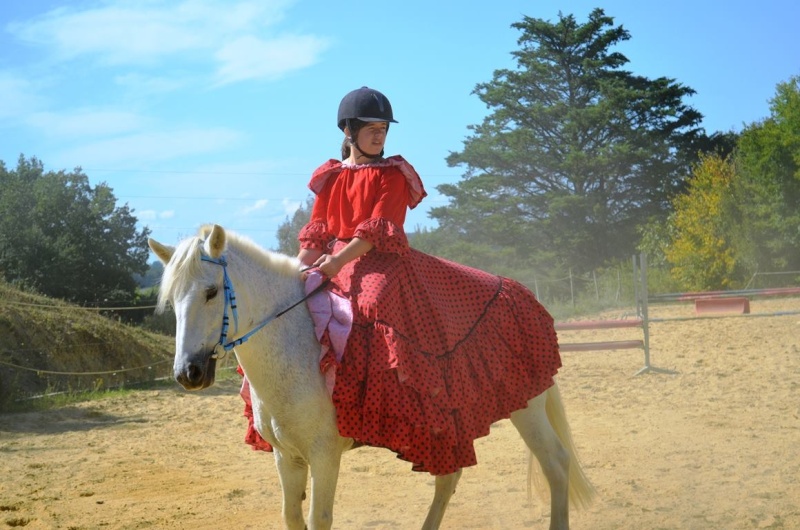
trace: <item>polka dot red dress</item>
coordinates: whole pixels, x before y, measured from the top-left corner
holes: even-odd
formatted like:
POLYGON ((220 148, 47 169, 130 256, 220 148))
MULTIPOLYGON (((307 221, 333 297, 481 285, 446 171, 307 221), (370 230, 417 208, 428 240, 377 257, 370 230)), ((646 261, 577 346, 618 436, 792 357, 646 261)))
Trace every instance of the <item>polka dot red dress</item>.
POLYGON ((488 434, 491 424, 526 406, 528 400, 549 388, 561 364, 552 318, 528 289, 516 282, 410 249, 403 228, 407 208, 414 208, 426 194, 414 167, 397 155, 373 164, 353 166, 330 160, 315 172, 308 187, 317 194, 310 221, 299 234, 300 246, 335 253, 355 236, 375 245, 371 251, 347 264, 332 281, 332 289, 353 302, 354 323, 343 359, 336 367, 336 381, 333 394, 340 434, 368 445, 388 448, 413 464, 413 469, 440 476, 477 463, 472 441, 488 434))

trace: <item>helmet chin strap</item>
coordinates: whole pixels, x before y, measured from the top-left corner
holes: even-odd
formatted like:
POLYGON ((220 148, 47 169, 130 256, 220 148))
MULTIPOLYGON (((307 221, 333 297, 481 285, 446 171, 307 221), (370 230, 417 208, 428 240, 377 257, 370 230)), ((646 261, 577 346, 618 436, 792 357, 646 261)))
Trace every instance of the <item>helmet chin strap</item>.
POLYGON ((360 154, 357 158, 368 158, 371 160, 382 157, 384 150, 376 154, 370 154, 361 149, 357 142, 351 142, 351 145, 357 149, 360 154))

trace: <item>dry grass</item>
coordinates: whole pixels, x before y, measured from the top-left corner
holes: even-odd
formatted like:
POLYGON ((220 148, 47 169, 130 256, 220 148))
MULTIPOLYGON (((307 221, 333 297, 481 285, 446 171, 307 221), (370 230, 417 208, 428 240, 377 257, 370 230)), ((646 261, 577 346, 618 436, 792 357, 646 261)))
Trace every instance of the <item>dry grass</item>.
POLYGON ((21 291, 0 282, 0 411, 20 407, 20 400, 47 393, 93 391, 154 380, 168 374, 174 346, 173 338, 147 332, 141 329, 120 323, 95 311, 68 304, 61 301, 21 291))

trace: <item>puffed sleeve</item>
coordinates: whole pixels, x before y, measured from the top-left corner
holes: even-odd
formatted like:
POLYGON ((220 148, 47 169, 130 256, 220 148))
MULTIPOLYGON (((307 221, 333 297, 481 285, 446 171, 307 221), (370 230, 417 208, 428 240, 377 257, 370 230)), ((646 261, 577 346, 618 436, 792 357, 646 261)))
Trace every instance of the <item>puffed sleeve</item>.
POLYGON ((391 252, 403 255, 408 252, 408 242, 403 227, 408 206, 408 183, 405 177, 397 167, 389 167, 382 173, 380 185, 370 217, 357 226, 354 236, 369 241, 379 252, 391 252))
POLYGON ((368 241, 373 245, 374 249, 380 252, 388 252, 405 255, 409 252, 409 246, 407 237, 402 227, 383 217, 374 217, 364 221, 357 226, 354 236, 368 241))
POLYGON ((298 235, 298 239, 301 249, 327 250, 329 244, 333 241, 334 236, 330 231, 327 224, 326 216, 330 195, 328 188, 322 190, 316 195, 309 222, 301 229, 298 235))
POLYGON ((400 155, 395 155, 388 157, 385 161, 386 164, 397 168, 406 179, 408 198, 408 207, 414 209, 427 195, 422 182, 414 167, 400 155))
POLYGON ((380 178, 380 185, 379 185, 370 217, 375 218, 384 218, 399 226, 402 230, 405 220, 406 214, 408 207, 407 197, 409 196, 408 188, 408 184, 405 177, 398 168, 389 166, 385 169, 380 178))
POLYGON ((309 189, 316 195, 309 222, 299 231, 298 238, 301 249, 311 249, 327 251, 331 242, 335 239, 328 226, 326 217, 330 199, 330 184, 337 174, 341 172, 342 166, 340 161, 330 159, 315 170, 309 184, 309 189))
POLYGON ((300 231, 298 235, 298 239, 301 249, 310 249, 327 251, 331 242, 333 241, 334 237, 329 231, 325 222, 312 222, 305 225, 300 231))

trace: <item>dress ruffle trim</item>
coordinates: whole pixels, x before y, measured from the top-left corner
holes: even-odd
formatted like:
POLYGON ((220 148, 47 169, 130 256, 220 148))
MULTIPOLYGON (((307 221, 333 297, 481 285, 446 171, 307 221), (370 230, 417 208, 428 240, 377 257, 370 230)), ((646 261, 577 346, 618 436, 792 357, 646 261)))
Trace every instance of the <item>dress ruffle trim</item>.
MULTIPOLYGON (((460 342, 453 350, 440 355, 431 355, 420 351, 417 345, 391 327, 381 322, 353 326, 348 345, 366 352, 370 355, 350 355, 346 366, 336 355, 324 355, 320 361, 321 369, 336 369, 336 383, 332 397, 336 407, 339 433, 363 444, 391 449, 400 459, 413 463, 412 470, 443 476, 477 463, 473 440, 489 434, 492 424, 527 406, 528 401, 553 386, 553 379, 561 365, 552 316, 533 298, 517 290, 524 289, 512 280, 504 279, 497 295, 489 304, 482 318, 470 332, 472 339, 460 342), (406 406, 398 407, 397 400, 403 401, 406 406)), ((254 428, 248 385, 245 377, 242 389, 248 428, 245 440, 255 450, 270 451, 274 450, 254 428)))
POLYGON ((405 177, 409 187, 409 192, 408 207, 412 209, 418 205, 427 194, 425 190, 421 179, 412 165, 399 155, 394 155, 375 163, 359 165, 353 165, 345 164, 338 160, 330 159, 315 170, 308 185, 309 189, 316 194, 319 194, 330 177, 339 173, 346 167, 397 167, 405 177))
POLYGON ((331 243, 335 238, 328 230, 326 223, 322 222, 310 222, 301 229, 298 235, 298 239, 300 243, 300 247, 304 249, 313 249, 327 251, 331 243))
POLYGON ((452 352, 440 356, 427 355, 392 328, 381 323, 365 326, 354 326, 350 338, 351 348, 364 348, 369 355, 350 355, 348 364, 339 366, 333 397, 336 407, 340 434, 365 444, 391 449, 401 459, 411 462, 414 470, 442 476, 477 463, 473 441, 488 434, 492 423, 508 418, 512 412, 526 407, 529 400, 547 390, 561 365, 552 318, 531 296, 516 296, 517 283, 505 279, 502 287, 480 321, 471 332, 472 338, 459 343, 452 352), (406 407, 398 407, 394 400, 406 401, 406 407), (395 416, 400 409, 406 412, 401 417, 395 416))
POLYGON ((237 366, 237 372, 242 378, 242 385, 240 391, 240 395, 245 403, 243 416, 247 419, 248 425, 244 440, 245 443, 251 446, 253 450, 259 450, 268 452, 272 452, 273 448, 260 434, 256 429, 254 425, 254 416, 251 399, 249 382, 245 376, 241 366, 237 366))

